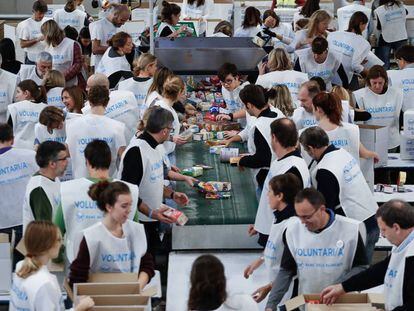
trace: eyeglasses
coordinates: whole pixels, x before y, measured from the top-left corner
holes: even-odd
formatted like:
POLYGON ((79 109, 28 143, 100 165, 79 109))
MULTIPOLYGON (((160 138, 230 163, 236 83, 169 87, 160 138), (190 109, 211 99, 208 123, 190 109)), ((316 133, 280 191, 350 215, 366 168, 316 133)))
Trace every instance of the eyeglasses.
POLYGON ((311 219, 319 209, 319 208, 317 209, 312 213, 309 215, 297 215, 297 217, 301 219, 302 220, 303 220, 307 221, 311 219))

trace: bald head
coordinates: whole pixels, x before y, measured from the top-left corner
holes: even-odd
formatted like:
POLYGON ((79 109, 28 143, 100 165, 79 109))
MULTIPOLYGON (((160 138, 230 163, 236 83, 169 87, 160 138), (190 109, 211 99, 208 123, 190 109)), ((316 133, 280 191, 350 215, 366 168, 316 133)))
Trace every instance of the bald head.
POLYGON ((97 73, 90 76, 87 81, 87 85, 86 89, 88 92, 90 88, 96 86, 101 86, 106 87, 109 91, 109 86, 110 84, 108 79, 105 75, 100 73, 97 73))
POLYGON ((271 123, 271 131, 272 137, 274 137, 283 148, 289 148, 296 147, 298 140, 298 134, 295 123, 291 119, 287 118, 281 118, 276 120, 271 123))

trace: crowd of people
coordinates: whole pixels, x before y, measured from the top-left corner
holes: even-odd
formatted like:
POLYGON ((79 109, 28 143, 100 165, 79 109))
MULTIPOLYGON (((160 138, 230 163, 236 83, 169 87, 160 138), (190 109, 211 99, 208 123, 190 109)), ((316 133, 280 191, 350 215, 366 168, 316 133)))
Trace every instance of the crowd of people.
MULTIPOLYGON (((398 0, 373 1, 371 10, 360 0, 337 9, 336 14, 320 9, 318 0, 307 0, 295 15, 292 24, 283 23, 274 10, 260 11, 253 7, 246 8, 242 25, 235 27, 225 19, 216 25, 213 37, 261 37, 267 55, 258 65, 258 75, 242 76, 234 63, 223 63, 217 72, 225 108, 214 116, 217 121, 239 121, 241 131, 226 131, 222 144, 246 143, 248 153, 238 159, 237 166, 250 169, 258 203, 254 224, 250 224, 245 236, 255 236, 264 253, 240 272, 247 279, 264 263, 268 272, 268 282, 251 294, 229 295, 223 264, 214 255, 203 255, 196 259, 191 270, 187 310, 258 310, 258 303, 266 299, 266 311, 277 310, 287 299, 302 293, 321 293, 321 302, 330 304, 346 292, 359 291, 384 284, 386 311, 414 310, 414 208, 402 200, 392 200, 379 207, 360 164, 363 158, 378 163, 380 155, 361 144, 359 124, 387 126, 388 152, 399 152, 403 115, 414 107, 414 48, 407 43, 406 7, 398 0), (373 264, 373 255, 380 233, 395 246, 386 260, 373 264)), ((188 195, 176 190, 175 182, 183 182, 191 187, 197 182, 195 178, 182 174, 176 160, 176 150, 189 141, 180 134, 188 128, 188 122, 197 112, 183 79, 167 68, 144 45, 148 30, 142 34, 142 44, 138 45, 123 27, 130 17, 129 6, 113 1, 104 1, 100 19, 95 21, 85 10, 82 0, 70 0, 49 19, 45 18, 47 4, 42 0, 35 0, 32 7, 33 15, 17 25, 17 42, 25 53, 24 65, 17 60, 13 41, 6 38, 0 41, 0 217, 0 232, 8 235, 14 247, 21 239, 27 252, 24 256, 15 249, 13 253, 13 283, 11 287, 10 310, 64 310, 59 283, 47 266, 50 259, 66 265, 69 286, 87 281, 90 273, 135 273, 142 289, 154 278, 160 252, 169 253, 171 226, 176 220, 167 212, 189 203, 188 195)), ((197 19, 200 24, 198 35, 205 36, 211 5, 205 0, 186 0, 183 7, 164 1, 159 6, 160 19, 155 36, 174 38, 193 34, 180 20, 197 19)), ((95 304, 90 297, 83 297, 74 310, 89 310, 95 304)))

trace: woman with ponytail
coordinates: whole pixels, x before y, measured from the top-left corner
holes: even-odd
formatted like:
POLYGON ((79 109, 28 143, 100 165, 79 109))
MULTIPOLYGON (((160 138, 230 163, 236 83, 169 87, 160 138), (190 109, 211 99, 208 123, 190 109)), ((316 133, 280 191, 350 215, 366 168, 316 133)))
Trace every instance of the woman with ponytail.
MULTIPOLYGON (((24 236, 24 243, 27 253, 24 260, 19 262, 16 267, 16 273, 13 278, 13 282, 10 294, 10 311, 25 310, 35 311, 50 310, 62 311, 65 310, 60 286, 55 275, 49 272, 47 265, 50 260, 58 257, 59 251, 62 244, 62 238, 58 227, 48 221, 31 221, 27 227, 24 236)), ((78 306, 73 310, 78 311, 90 310, 94 305, 93 300, 89 297, 81 298, 78 306)))
POLYGON ((33 149, 34 139, 35 139, 34 130, 35 125, 38 121, 40 112, 47 106, 44 102, 46 101, 46 92, 43 86, 39 86, 32 80, 24 80, 17 85, 15 100, 18 101, 8 106, 8 113, 9 117, 8 122, 13 128, 14 138, 14 146, 20 148, 33 149))
POLYGON ((167 1, 162 1, 161 18, 161 23, 158 28, 156 35, 156 37, 162 37, 175 38, 179 37, 182 33, 186 33, 188 36, 187 26, 182 26, 177 30, 173 27, 176 26, 180 19, 181 13, 181 7, 174 3, 170 3, 167 1))
POLYGON ((147 243, 145 231, 143 225, 128 219, 132 206, 133 201, 129 186, 123 182, 103 180, 90 186, 88 193, 91 198, 96 202, 97 208, 101 210, 104 214, 102 220, 83 231, 83 238, 80 244, 76 259, 72 263, 70 267, 69 284, 86 282, 90 273, 137 273, 137 278, 142 290, 154 275, 154 264, 152 256, 147 251, 147 243))
POLYGON ((218 258, 209 254, 198 256, 198 258, 193 263, 190 276, 190 281, 191 285, 188 302, 188 310, 193 311, 201 310, 205 311, 209 310, 222 311, 255 311, 259 309, 256 303, 250 295, 242 294, 237 294, 230 296, 227 295, 226 288, 226 279, 224 271, 224 266, 218 258))
POLYGON ((109 80, 110 84, 110 88, 114 88, 122 78, 125 79, 132 77, 131 66, 126 58, 126 54, 130 54, 134 47, 131 36, 125 32, 118 32, 111 37, 108 41, 109 48, 107 49, 97 67, 95 73, 101 73, 107 76, 109 80))

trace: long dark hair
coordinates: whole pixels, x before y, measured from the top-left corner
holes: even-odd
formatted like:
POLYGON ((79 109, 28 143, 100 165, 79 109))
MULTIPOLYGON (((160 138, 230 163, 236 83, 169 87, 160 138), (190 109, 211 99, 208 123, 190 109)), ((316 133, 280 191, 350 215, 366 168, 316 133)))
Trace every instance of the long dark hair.
POLYGON ((300 14, 307 18, 310 18, 313 13, 319 10, 320 10, 320 4, 319 6, 320 0, 307 0, 300 11, 300 14))
POLYGON ((348 27, 347 32, 353 32, 356 34, 361 35, 360 25, 363 24, 367 24, 368 22, 368 18, 363 12, 359 11, 358 11, 354 13, 353 14, 350 19, 348 27))
POLYGON ((166 1, 162 1, 161 18, 162 21, 171 24, 172 19, 172 15, 177 15, 181 12, 181 8, 176 4, 174 3, 170 3, 166 1))
POLYGON ((391 6, 395 4, 395 5, 400 6, 401 4, 401 2, 397 0, 380 0, 379 2, 379 6, 386 5, 387 7, 391 6))
POLYGON ((226 290, 226 280, 224 272, 224 266, 218 258, 212 255, 207 254, 199 257, 193 262, 190 278, 191 286, 189 295, 188 306, 188 310, 214 310, 218 308, 223 304, 227 297, 226 290))
POLYGON ((45 86, 39 86, 32 80, 28 79, 20 82, 17 86, 18 87, 24 92, 24 91, 28 91, 31 95, 33 99, 33 102, 38 103, 45 103, 46 101, 46 91, 44 87, 45 86))
POLYGON ((0 55, 1 53, 3 63, 9 62, 16 61, 15 45, 14 45, 13 41, 9 38, 4 38, 0 40, 0 55))
POLYGON ((188 0, 188 4, 193 5, 196 1, 196 6, 198 7, 203 5, 205 4, 205 0, 188 0))
POLYGON ((261 25, 260 11, 256 8, 251 6, 245 10, 244 20, 242 24, 242 27, 245 28, 252 27, 256 26, 260 24, 261 25))

